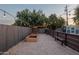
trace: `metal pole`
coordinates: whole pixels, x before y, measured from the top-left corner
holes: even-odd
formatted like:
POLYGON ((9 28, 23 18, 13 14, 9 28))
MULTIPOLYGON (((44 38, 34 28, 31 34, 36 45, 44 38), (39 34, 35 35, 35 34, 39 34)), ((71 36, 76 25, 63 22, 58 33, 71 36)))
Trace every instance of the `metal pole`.
POLYGON ((68 9, 67 4, 65 8, 66 16, 66 24, 68 27, 68 9))

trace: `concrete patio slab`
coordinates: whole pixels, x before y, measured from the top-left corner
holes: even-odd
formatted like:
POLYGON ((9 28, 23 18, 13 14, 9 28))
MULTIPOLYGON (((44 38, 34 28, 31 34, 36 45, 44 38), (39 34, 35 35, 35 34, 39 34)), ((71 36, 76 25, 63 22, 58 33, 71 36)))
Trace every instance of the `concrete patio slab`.
POLYGON ((59 42, 55 41, 54 38, 49 35, 45 34, 36 34, 38 35, 37 38, 37 42, 25 42, 23 41, 19 43, 15 46, 9 49, 7 52, 9 52, 9 54, 14 55, 79 55, 79 52, 76 51, 66 46, 62 46, 59 42))

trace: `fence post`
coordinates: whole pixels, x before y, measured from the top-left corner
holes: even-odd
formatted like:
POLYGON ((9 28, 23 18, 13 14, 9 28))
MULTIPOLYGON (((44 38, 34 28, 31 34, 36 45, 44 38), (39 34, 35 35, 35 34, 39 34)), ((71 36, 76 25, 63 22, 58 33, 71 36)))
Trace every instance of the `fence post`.
POLYGON ((65 43, 64 43, 67 47, 67 34, 65 32, 65 43))
POLYGON ((58 36, 58 32, 56 32, 57 34, 57 38, 58 36))

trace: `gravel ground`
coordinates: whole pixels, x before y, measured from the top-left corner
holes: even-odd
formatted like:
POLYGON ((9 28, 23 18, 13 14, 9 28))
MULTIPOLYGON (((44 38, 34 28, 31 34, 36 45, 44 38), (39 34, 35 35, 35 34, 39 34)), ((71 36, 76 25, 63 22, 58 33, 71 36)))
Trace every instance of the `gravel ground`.
POLYGON ((76 51, 66 46, 60 46, 62 45, 58 42, 54 40, 54 38, 46 34, 36 34, 38 35, 38 39, 37 40, 39 41, 35 42, 26 42, 22 41, 15 46, 9 49, 7 52, 9 52, 10 55, 79 55, 79 52, 76 51))

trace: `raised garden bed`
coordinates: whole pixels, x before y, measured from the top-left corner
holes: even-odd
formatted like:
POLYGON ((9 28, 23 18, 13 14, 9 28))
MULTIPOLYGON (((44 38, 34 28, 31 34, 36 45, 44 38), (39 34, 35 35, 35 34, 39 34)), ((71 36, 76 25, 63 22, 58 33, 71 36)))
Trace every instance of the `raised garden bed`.
POLYGON ((32 34, 34 33, 30 34, 30 35, 26 37, 24 41, 27 42, 37 42, 37 34, 32 34))

